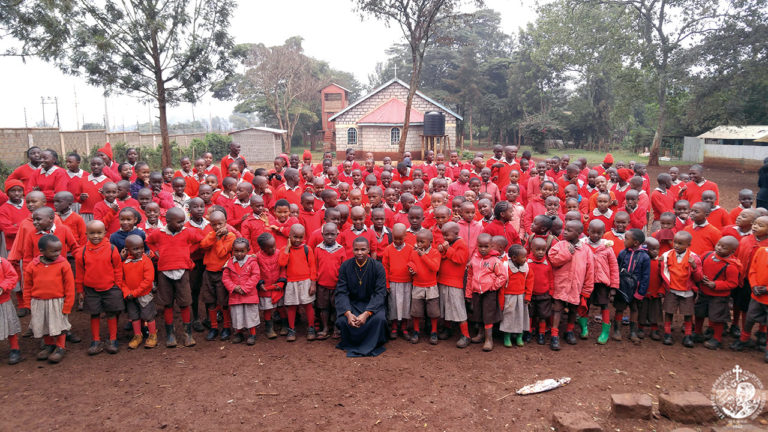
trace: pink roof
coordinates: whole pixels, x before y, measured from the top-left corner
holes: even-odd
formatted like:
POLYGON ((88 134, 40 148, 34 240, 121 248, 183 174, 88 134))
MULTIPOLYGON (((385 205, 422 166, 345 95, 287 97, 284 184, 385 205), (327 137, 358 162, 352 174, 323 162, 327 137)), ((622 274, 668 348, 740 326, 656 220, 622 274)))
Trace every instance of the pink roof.
MULTIPOLYGON (((393 98, 366 115, 357 122, 359 123, 378 124, 403 124, 405 116, 405 111, 406 105, 400 100, 393 98)), ((410 123, 423 123, 424 119, 424 115, 417 110, 411 109, 410 114, 410 123)))

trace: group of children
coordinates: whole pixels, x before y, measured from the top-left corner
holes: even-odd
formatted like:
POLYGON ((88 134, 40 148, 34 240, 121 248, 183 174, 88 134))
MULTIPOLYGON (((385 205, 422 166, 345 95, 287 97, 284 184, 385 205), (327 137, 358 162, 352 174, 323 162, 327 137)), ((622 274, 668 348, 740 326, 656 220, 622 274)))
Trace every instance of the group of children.
POLYGON ((369 153, 361 166, 351 148, 337 167, 327 152, 321 164, 312 164, 312 154, 279 156, 271 169, 249 169, 235 142, 217 167, 210 153, 197 160, 180 159, 180 169, 155 172, 130 148, 123 164, 115 164, 109 143, 89 161, 90 173, 80 170, 80 155, 70 154, 61 168, 55 151, 29 148, 28 161, 6 180, 0 207, 0 225, 8 258, 0 258, 0 339, 10 340, 10 364, 21 362, 19 318, 31 314, 28 335, 44 339, 37 359, 57 363, 66 355, 66 341, 79 342, 67 318, 73 308, 90 314, 91 343, 87 354, 118 353, 118 317, 125 311, 133 334, 127 348, 153 348, 159 344, 156 317, 161 312, 166 346, 175 348, 174 308, 178 308, 183 329, 181 345, 195 346, 194 333, 208 331, 204 339, 253 344, 263 319, 265 337, 295 341, 298 313, 307 321, 306 340, 338 338, 334 296, 340 265, 352 257, 353 241, 363 237, 370 246, 370 257, 381 261, 386 271, 391 340, 401 337, 415 344, 425 337, 434 345, 458 330, 457 348, 480 342, 484 351, 492 351, 494 327, 502 334, 505 347, 520 346, 532 340, 560 351, 560 330, 567 345, 589 337, 590 310, 600 311, 594 318, 603 325, 595 342, 622 341, 621 323, 628 321, 630 341, 638 344, 645 336, 671 346, 674 315, 682 316, 683 345, 719 349, 726 331, 736 338, 730 348, 765 347, 765 325, 768 318, 768 210, 752 207, 752 191, 739 192, 740 206, 729 212, 719 207, 719 190, 696 164, 684 175, 676 167, 659 175, 653 191, 643 164, 615 162, 609 153, 598 166, 589 167, 583 158, 572 163, 567 155, 537 162, 513 146, 495 146, 489 160, 479 153, 467 164, 452 151, 447 162, 442 154, 426 151, 422 165, 412 165, 409 151, 396 166, 386 157, 379 166, 369 153), (101 321, 107 322, 107 338, 102 342, 101 321), (756 323, 760 326, 753 341, 750 334, 756 323), (11 300, 16 291, 18 311, 11 300))

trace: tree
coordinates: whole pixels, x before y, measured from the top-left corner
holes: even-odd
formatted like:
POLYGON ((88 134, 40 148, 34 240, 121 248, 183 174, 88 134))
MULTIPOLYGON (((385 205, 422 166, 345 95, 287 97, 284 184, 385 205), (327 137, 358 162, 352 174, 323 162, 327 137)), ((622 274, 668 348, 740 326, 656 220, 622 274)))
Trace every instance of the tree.
MULTIPOLYGON (((409 127, 410 113, 414 96, 417 90, 426 50, 430 45, 436 28, 440 22, 454 17, 454 13, 461 2, 460 0, 356 0, 357 10, 363 15, 368 14, 387 23, 396 22, 401 29, 410 48, 412 69, 410 80, 408 97, 406 103, 404 123, 399 143, 399 152, 404 153, 409 127)), ((474 0, 478 7, 482 6, 484 0, 474 0)))
POLYGON ((235 4, 234 0, 104 0, 97 3, 87 0, 27 1, 26 10, 18 10, 14 28, 25 25, 30 27, 12 32, 13 36, 20 38, 25 42, 23 52, 31 53, 55 64, 66 73, 82 76, 92 85, 105 88, 105 93, 118 92, 134 95, 157 103, 162 141, 162 163, 167 167, 171 162, 171 157, 166 110, 168 106, 183 102, 195 102, 208 90, 212 81, 232 73, 229 55, 233 42, 227 31, 231 14, 235 4))

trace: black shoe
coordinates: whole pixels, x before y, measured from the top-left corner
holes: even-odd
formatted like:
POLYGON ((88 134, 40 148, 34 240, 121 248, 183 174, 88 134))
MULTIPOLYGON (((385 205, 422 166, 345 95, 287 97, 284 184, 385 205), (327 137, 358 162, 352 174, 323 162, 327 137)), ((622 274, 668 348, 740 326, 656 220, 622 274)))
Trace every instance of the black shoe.
POLYGON ((693 348, 695 345, 694 341, 692 336, 688 335, 684 336, 682 343, 684 347, 691 348, 693 348))
POLYGON ((87 355, 91 356, 99 354, 104 351, 104 346, 102 342, 100 341, 92 341, 92 342, 90 346, 87 351, 87 355))
POLYGON ((26 316, 30 313, 30 309, 24 308, 19 308, 17 311, 17 317, 22 318, 26 316))
POLYGON ((702 343, 706 341, 707 340, 706 336, 702 334, 694 333, 693 338, 693 342, 698 343, 702 343))
POLYGON ((239 344, 243 342, 244 338, 243 334, 241 332, 237 332, 232 338, 231 342, 234 344, 239 344))
POLYGON ((663 337, 663 344, 666 345, 672 345, 673 343, 673 341, 671 333, 665 333, 663 337))
POLYGON ((212 341, 216 339, 218 337, 219 333, 218 329, 215 329, 211 328, 205 338, 208 341, 212 341))
POLYGON ((722 346, 721 342, 717 341, 717 340, 713 338, 708 340, 703 344, 705 348, 712 350, 718 350, 722 346))
POLYGON ((541 345, 545 345, 546 341, 545 340, 545 334, 543 333, 538 333, 537 338, 537 344, 541 345))
POLYGON ((21 354, 21 350, 12 349, 10 351, 8 363, 9 365, 13 365, 17 364, 23 360, 24 359, 21 354))
POLYGON ((730 347, 729 348, 734 351, 743 351, 747 344, 739 339, 738 339, 731 343, 730 347))
POLYGON ((438 340, 439 338, 437 333, 436 332, 432 332, 430 335, 429 343, 432 345, 436 345, 438 344, 438 340))
POLYGON ((636 332, 636 334, 637 338, 642 339, 640 340, 644 339, 645 335, 645 330, 644 332, 643 328, 638 328, 636 332))
POLYGON ((740 328, 736 325, 732 325, 729 330, 729 334, 734 338, 738 339, 740 337, 741 333, 741 332, 740 328))
POLYGON ((38 353, 36 357, 37 361, 42 361, 47 360, 49 356, 53 353, 56 347, 55 345, 45 345, 38 353))
POLYGON ((226 341, 229 340, 232 334, 232 332, 231 328, 224 328, 221 332, 220 340, 222 341, 226 341))
POLYGON ((207 318, 200 323, 202 324, 204 328, 211 329, 211 323, 209 319, 207 318))
POLYGON ((456 344, 457 348, 461 348, 461 349, 465 348, 471 343, 469 338, 463 335, 459 338, 459 339, 456 344))
POLYGON ((75 334, 70 331, 71 332, 67 332, 66 337, 66 341, 72 343, 80 343, 82 339, 75 334))
POLYGON ((564 336, 566 343, 570 345, 574 345, 577 344, 577 340, 575 334, 571 331, 567 331, 564 336))
POLYGON ((714 330, 710 327, 708 327, 704 332, 704 337, 707 339, 709 339, 713 337, 714 335, 714 330))
POLYGON ((64 348, 60 347, 56 347, 54 351, 47 359, 49 363, 56 364, 60 362, 63 358, 65 355, 66 351, 64 348))
POLYGON ((410 341, 412 344, 416 344, 419 343, 419 332, 413 331, 411 335, 410 341))
POLYGON ((199 333, 205 331, 205 327, 203 325, 199 320, 196 320, 192 322, 192 327, 194 331, 199 333))
MULTIPOLYGON (((437 335, 438 339, 441 340, 446 340, 450 338, 452 334, 451 329, 448 327, 444 327, 437 335)), ((433 328, 433 332, 434 334, 434 330, 433 328)))
POLYGON ((523 342, 525 343, 529 343, 532 339, 533 336, 532 336, 531 332, 527 331, 526 330, 523 334, 523 342))
POLYGON ((758 347, 764 347, 768 341, 767 333, 763 332, 756 332, 755 335, 756 339, 756 343, 758 347))
POLYGON ((118 348, 118 344, 117 340, 112 340, 107 342, 105 349, 106 352, 110 354, 117 354, 119 350, 118 348))
POLYGON ((550 340, 550 349, 554 351, 559 351, 560 349, 559 336, 552 336, 550 340))
POLYGON ((652 330, 650 334, 650 338, 655 341, 658 341, 662 339, 660 331, 657 328, 656 330, 652 330))
POLYGON ((246 341, 247 346, 248 345, 251 346, 255 345, 256 341, 256 335, 250 335, 250 333, 246 341))

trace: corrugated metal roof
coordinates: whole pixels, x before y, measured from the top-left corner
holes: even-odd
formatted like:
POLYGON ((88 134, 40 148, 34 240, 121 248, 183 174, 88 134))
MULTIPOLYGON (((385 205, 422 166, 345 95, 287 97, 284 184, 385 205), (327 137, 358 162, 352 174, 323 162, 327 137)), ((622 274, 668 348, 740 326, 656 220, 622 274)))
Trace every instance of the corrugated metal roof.
MULTIPOLYGON (((333 121, 338 117, 349 110, 358 105, 372 96, 394 83, 397 83, 403 86, 407 89, 409 89, 409 85, 401 80, 394 78, 361 98, 348 106, 343 110, 330 117, 328 121, 333 121)), ((447 113, 453 116, 459 120, 463 120, 463 117, 417 90, 415 94, 442 109, 447 113)))
MULTIPOLYGON (((358 121, 358 124, 402 124, 404 120, 406 104, 396 98, 392 98, 366 115, 358 121)), ((412 108, 410 111, 410 121, 415 123, 424 122, 424 114, 412 108)))
POLYGON ((756 140, 768 138, 768 126, 760 125, 749 125, 745 126, 719 126, 698 136, 698 138, 707 139, 741 139, 756 140))
POLYGON ((287 130, 277 129, 265 127, 250 127, 244 129, 233 131, 228 133, 229 135, 250 130, 255 130, 273 133, 274 134, 283 134, 287 133, 287 130))

